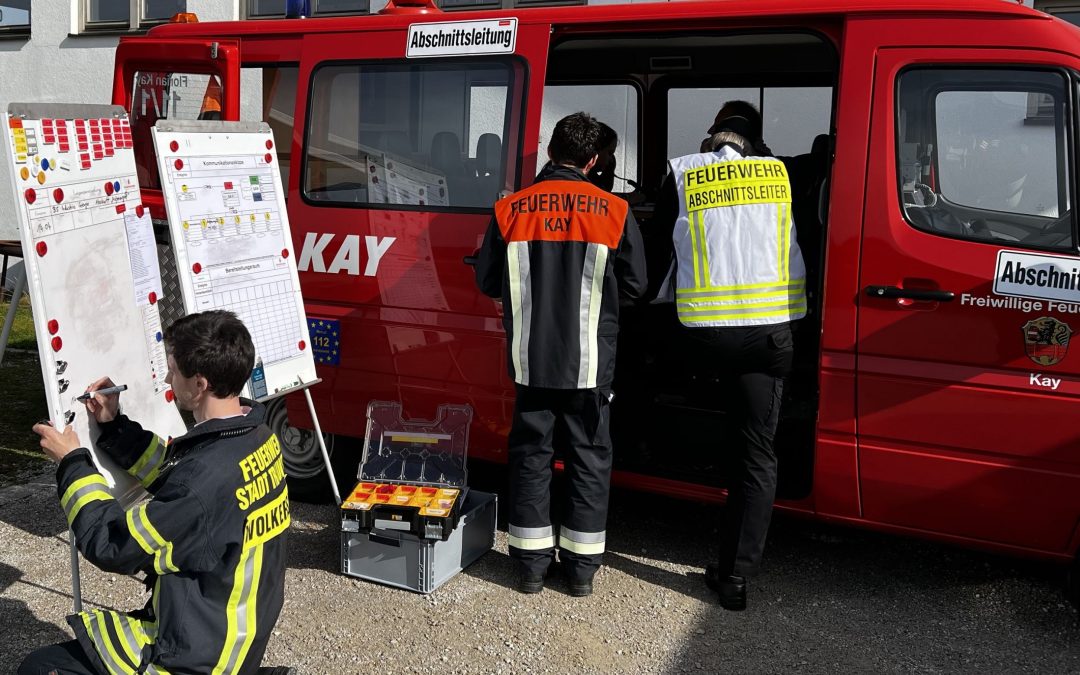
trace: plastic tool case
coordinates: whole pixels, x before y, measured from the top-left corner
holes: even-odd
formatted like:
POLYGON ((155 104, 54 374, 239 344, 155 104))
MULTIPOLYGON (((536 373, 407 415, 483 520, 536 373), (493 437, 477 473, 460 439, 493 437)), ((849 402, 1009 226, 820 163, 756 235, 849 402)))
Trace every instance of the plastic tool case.
POLYGON ((428 594, 492 548, 496 521, 497 495, 471 490, 467 486, 466 456, 472 409, 466 405, 440 405, 435 421, 402 419, 401 403, 375 401, 368 405, 367 435, 356 486, 341 505, 342 529, 342 570, 345 574, 428 594))

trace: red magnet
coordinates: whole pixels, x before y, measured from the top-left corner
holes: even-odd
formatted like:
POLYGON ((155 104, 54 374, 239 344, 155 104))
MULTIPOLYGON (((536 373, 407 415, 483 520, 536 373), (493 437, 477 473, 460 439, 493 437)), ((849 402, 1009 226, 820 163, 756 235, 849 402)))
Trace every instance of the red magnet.
POLYGON ((304 351, 306 348, 306 342, 302 340, 301 340, 298 345, 300 351, 304 351))
POLYGON ((176 159, 174 163, 176 170, 182 170, 184 166, 184 161, 180 159, 176 159))
POLYGON ((173 140, 170 144, 170 150, 173 152, 177 152, 179 149, 179 145, 177 141, 173 140))
POLYGON ((271 140, 267 140, 265 144, 267 150, 271 150, 273 147, 273 141, 271 140))
POLYGON ((289 253, 288 249, 283 249, 281 253, 282 257, 286 259, 289 257, 289 253))
POLYGON ((113 183, 110 181, 105 183, 104 189, 107 196, 111 196, 114 191, 113 183))
POLYGON ((151 305, 156 304, 157 298, 156 292, 150 292, 148 298, 149 301, 151 305))
POLYGON ((41 257, 45 256, 48 250, 47 244, 43 241, 36 243, 36 251, 40 258, 41 257))
POLYGON ((32 188, 28 188, 25 192, 25 198, 28 204, 34 204, 36 200, 36 191, 32 188))
POLYGON ((53 193, 54 200, 58 203, 62 203, 64 198, 64 194, 62 188, 56 188, 53 193))
POLYGON ((144 206, 140 204, 136 208, 136 213, 137 217, 142 218, 144 214, 144 206))
POLYGON ((52 338, 51 346, 54 352, 59 352, 62 348, 62 342, 61 337, 57 336, 52 338))
POLYGON ((165 392, 165 397, 166 401, 170 403, 174 401, 174 395, 172 390, 170 389, 165 392))
POLYGON ((116 206, 116 210, 117 214, 123 214, 126 210, 126 205, 122 203, 116 206))
POLYGON ((49 334, 52 335, 56 335, 59 329, 59 325, 57 320, 54 319, 49 321, 47 325, 49 334))
POLYGON ((272 162, 272 155, 269 153, 267 153, 264 158, 267 164, 272 162))
POLYGON ((199 274, 201 272, 202 268, 200 263, 195 263, 192 268, 192 269, 195 274, 199 274))

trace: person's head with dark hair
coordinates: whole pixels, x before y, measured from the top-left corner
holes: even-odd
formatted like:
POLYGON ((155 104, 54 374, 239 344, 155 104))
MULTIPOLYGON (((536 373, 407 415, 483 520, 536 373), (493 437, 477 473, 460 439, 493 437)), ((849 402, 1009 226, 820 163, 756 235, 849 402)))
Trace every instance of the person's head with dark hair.
POLYGON ((604 122, 598 122, 600 129, 600 135, 597 142, 597 159, 593 168, 588 174, 588 178, 592 183, 609 192, 613 190, 615 177, 616 163, 615 153, 618 146, 618 133, 604 122))
POLYGON ((742 100, 733 100, 725 103, 717 113, 712 126, 707 132, 711 135, 724 131, 729 131, 740 135, 754 142, 762 138, 763 127, 761 114, 753 104, 742 100))
POLYGON ((568 165, 579 169, 586 173, 594 167, 600 146, 601 124, 594 118, 583 111, 563 117, 555 126, 548 147, 549 158, 555 165, 568 165))
POLYGON ((255 351, 249 331, 232 311, 213 310, 186 316, 172 323, 164 332, 163 337, 170 370, 165 381, 172 386, 176 402, 183 409, 197 412, 213 399, 234 399, 240 394, 254 367, 255 351))

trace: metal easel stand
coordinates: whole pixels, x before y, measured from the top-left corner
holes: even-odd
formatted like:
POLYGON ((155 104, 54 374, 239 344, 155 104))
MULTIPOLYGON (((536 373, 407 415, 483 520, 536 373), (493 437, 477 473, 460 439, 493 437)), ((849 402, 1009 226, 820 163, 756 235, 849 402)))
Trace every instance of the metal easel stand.
POLYGON ((336 478, 333 470, 328 452, 326 448, 320 424, 316 413, 309 387, 305 387, 304 392, 309 412, 313 421, 315 434, 317 439, 330 482, 336 505, 340 507, 342 500, 337 485, 336 478))
POLYGON ((76 546, 74 533, 69 526, 69 540, 71 557, 72 583, 73 609, 76 614, 82 612, 81 583, 79 561, 79 554, 76 546))
POLYGON ((5 319, 2 331, 0 334, 0 364, 2 362, 17 311, 19 303, 27 288, 27 276, 25 273, 17 279, 12 295, 10 304, 5 319))

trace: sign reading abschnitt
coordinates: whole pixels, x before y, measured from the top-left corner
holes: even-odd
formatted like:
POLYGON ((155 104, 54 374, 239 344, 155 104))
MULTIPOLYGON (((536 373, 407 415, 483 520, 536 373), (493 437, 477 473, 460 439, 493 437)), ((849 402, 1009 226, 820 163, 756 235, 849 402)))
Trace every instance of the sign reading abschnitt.
POLYGON ((517 18, 488 20, 420 23, 410 25, 406 53, 407 58, 471 55, 508 54, 514 52, 516 42, 517 18))
POLYGON ((1003 250, 998 253, 993 289, 995 294, 1062 301, 1074 303, 1080 302, 1080 260, 1073 257, 1003 250))

